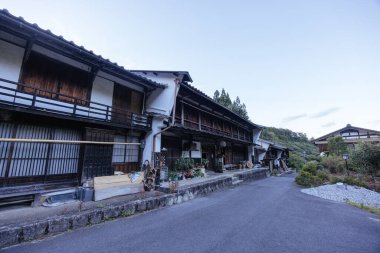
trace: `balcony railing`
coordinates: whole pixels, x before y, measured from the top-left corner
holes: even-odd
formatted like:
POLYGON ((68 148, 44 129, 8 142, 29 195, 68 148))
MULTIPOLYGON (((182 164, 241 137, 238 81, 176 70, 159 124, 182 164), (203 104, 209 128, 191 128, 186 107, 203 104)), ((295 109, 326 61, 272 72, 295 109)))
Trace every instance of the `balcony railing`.
POLYGON ((124 127, 133 127, 147 129, 151 129, 151 118, 146 116, 110 106, 88 100, 77 98, 48 90, 36 88, 23 84, 0 78, 0 105, 4 105, 17 107, 35 111, 57 114, 63 116, 67 116, 78 119, 88 119, 92 121, 98 121, 111 124, 121 125, 124 127))
POLYGON ((199 122, 189 121, 191 120, 184 119, 184 125, 180 124, 180 120, 177 116, 176 119, 176 125, 179 126, 183 126, 192 129, 212 134, 220 136, 243 141, 247 142, 251 142, 252 141, 249 137, 249 135, 240 135, 240 136, 236 133, 233 134, 229 131, 222 130, 211 126, 208 126, 202 123, 199 127, 199 122))

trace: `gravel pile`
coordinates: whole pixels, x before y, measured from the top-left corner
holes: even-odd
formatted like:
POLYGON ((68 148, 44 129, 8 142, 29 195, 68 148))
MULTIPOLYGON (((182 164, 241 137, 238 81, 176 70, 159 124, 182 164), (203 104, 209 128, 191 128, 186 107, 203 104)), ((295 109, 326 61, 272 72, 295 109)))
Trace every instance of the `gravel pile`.
POLYGON ((380 194, 374 191, 369 190, 364 188, 355 186, 345 185, 341 183, 338 183, 333 185, 325 185, 313 188, 304 189, 300 190, 304 193, 322 198, 341 202, 350 201, 356 203, 374 207, 380 208, 380 194))

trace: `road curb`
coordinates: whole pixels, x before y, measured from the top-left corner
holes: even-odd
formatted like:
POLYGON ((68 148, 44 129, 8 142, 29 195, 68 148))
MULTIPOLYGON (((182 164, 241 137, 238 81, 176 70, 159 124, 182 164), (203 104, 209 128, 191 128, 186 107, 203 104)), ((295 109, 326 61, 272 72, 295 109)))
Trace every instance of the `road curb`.
MULTIPOLYGON (((74 230, 83 227, 97 224, 122 217, 126 217, 152 210, 186 202, 195 198, 207 195, 217 190, 232 186, 232 177, 228 177, 187 187, 186 189, 181 189, 176 193, 167 193, 163 195, 155 197, 150 197, 121 204, 111 205, 106 207, 89 210, 69 215, 62 215, 57 217, 53 217, 31 223, 6 226, 0 227, 0 249, 24 242, 31 241, 63 233, 70 230, 74 230)), ((266 170, 261 170, 236 173, 240 180, 246 181, 255 180, 267 177, 266 170)))

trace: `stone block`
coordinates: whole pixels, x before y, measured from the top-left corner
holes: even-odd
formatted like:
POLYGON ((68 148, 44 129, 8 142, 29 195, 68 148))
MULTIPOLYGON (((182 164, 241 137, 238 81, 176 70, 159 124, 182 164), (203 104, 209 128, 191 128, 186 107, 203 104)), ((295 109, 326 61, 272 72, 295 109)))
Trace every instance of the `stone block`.
POLYGON ((50 234, 54 234, 64 232, 71 228, 71 220, 68 218, 63 217, 59 217, 48 221, 48 233, 50 234))
POLYGON ((103 220, 103 211, 101 210, 96 210, 98 211, 91 212, 89 215, 89 223, 92 225, 101 223, 103 220))
POLYGON ((174 198, 176 197, 172 196, 168 198, 167 201, 167 206, 172 206, 174 203, 174 198))
POLYGON ((26 225, 22 227, 23 235, 23 240, 25 241, 29 241, 41 238, 45 236, 47 234, 48 230, 49 222, 47 221, 42 221, 44 222, 40 222, 26 225))
POLYGON ((133 215, 134 213, 135 215, 136 209, 136 205, 138 204, 134 203, 129 203, 131 204, 127 204, 123 206, 121 212, 121 216, 125 216, 124 217, 133 215))
POLYGON ((155 207, 155 200, 153 199, 149 199, 147 200, 146 201, 146 210, 153 210, 155 207))
POLYGON ((141 200, 137 202, 137 210, 138 212, 142 212, 146 210, 147 208, 147 201, 145 200, 141 200))
POLYGON ((74 229, 86 226, 89 224, 89 217, 87 213, 81 213, 81 214, 73 216, 72 219, 72 228, 74 229))
POLYGON ((159 207, 165 207, 167 205, 167 201, 168 197, 166 196, 162 196, 164 197, 160 197, 158 200, 159 202, 158 206, 159 204, 159 207))
POLYGON ((115 207, 109 207, 104 210, 104 220, 106 220, 118 217, 119 216, 120 216, 121 211, 121 207, 117 206, 115 207))
POLYGON ((179 194, 176 198, 175 203, 178 204, 182 203, 183 197, 180 195, 179 194))
POLYGON ((13 245, 19 243, 19 242, 21 239, 21 235, 22 229, 18 227, 16 228, 14 228, 4 227, 0 229, 0 248, 1 248, 13 245))

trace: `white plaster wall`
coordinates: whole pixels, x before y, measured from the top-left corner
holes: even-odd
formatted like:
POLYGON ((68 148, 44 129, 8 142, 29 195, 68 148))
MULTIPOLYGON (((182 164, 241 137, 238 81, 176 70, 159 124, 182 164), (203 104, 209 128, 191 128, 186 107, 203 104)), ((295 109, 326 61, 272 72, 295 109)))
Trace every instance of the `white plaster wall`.
POLYGON ((269 144, 265 142, 263 142, 259 140, 258 142, 257 140, 257 144, 261 145, 265 150, 268 150, 269 146, 269 144))
POLYGON ((94 80, 92 88, 91 97, 91 101, 94 102, 101 103, 110 106, 112 106, 113 93, 114 87, 114 83, 111 81, 97 76, 94 80))
POLYGON ((256 129, 254 130, 253 131, 253 143, 257 143, 257 140, 258 142, 260 136, 262 132, 262 129, 256 129))
POLYGON ((249 145, 251 146, 248 146, 248 161, 253 162, 252 160, 252 156, 254 156, 254 149, 253 145, 249 145))
MULTIPOLYGON (((163 120, 168 118, 170 116, 174 106, 175 100, 175 96, 179 93, 177 88, 177 94, 173 95, 176 90, 176 86, 175 81, 176 77, 169 73, 160 73, 157 75, 150 73, 145 74, 141 72, 134 72, 134 73, 159 83, 167 85, 167 88, 161 89, 157 89, 153 91, 148 95, 147 93, 145 110, 148 112, 155 113, 163 115, 159 117, 154 117, 152 121, 152 131, 148 133, 145 140, 146 144, 143 153, 143 161, 147 160, 151 161, 153 149, 153 136, 167 126, 163 124, 163 120)), ((161 134, 158 134, 155 139, 155 151, 159 152, 161 148, 161 134)))
MULTIPOLYGON (((176 85, 175 82, 176 77, 169 73, 160 73, 157 75, 152 74, 154 73, 149 73, 145 74, 141 72, 134 73, 139 75, 152 80, 159 83, 168 85, 166 89, 156 89, 147 97, 146 102, 146 112, 152 112, 162 114, 170 117, 174 104, 175 100, 174 95, 176 85)), ((178 95, 178 88, 177 93, 178 95)))
MULTIPOLYGON (((20 47, 14 45, 1 40, 0 41, 0 77, 11 81, 18 82, 19 77, 21 69, 24 51, 24 49, 20 47)), ((16 87, 16 85, 12 85, 3 83, 1 84, 8 87, 16 87)))
POLYGON ((283 151, 277 151, 277 159, 281 158, 281 154, 282 156, 283 151))
MULTIPOLYGON (((14 45, 1 40, 0 41, 0 77, 7 80, 17 82, 19 78, 21 69, 24 52, 24 49, 20 47, 14 45)), ((0 91, 1 93, 0 98, 2 101, 6 101, 13 102, 13 96, 15 92, 14 91, 5 89, 1 87, 5 87, 13 89, 17 88, 17 84, 12 84, 5 82, 0 82, 0 91), (9 94, 8 96, 4 94, 9 94)))
POLYGON ((112 81, 127 87, 137 91, 144 92, 144 88, 140 86, 133 84, 124 80, 109 74, 101 71, 99 71, 97 75, 99 77, 112 81))
MULTIPOLYGON (((147 160, 151 163, 153 148, 153 138, 154 134, 158 133, 164 127, 163 123, 163 119, 156 117, 152 119, 152 131, 148 133, 147 134, 145 140, 145 147, 143 151, 143 157, 142 161, 143 163, 146 159, 147 160)), ((155 146, 155 152, 159 152, 161 148, 161 134, 156 135, 155 146)))
POLYGON ((258 160, 260 163, 264 158, 266 153, 261 153, 260 155, 259 153, 258 160))

